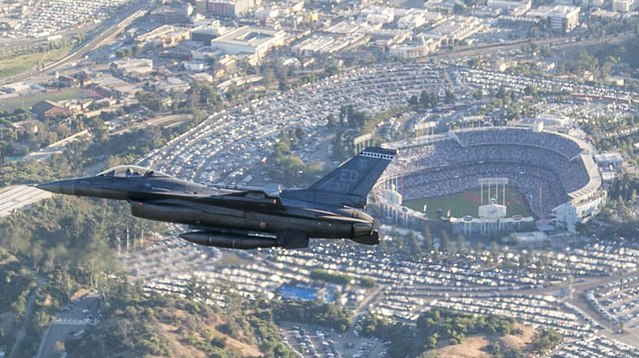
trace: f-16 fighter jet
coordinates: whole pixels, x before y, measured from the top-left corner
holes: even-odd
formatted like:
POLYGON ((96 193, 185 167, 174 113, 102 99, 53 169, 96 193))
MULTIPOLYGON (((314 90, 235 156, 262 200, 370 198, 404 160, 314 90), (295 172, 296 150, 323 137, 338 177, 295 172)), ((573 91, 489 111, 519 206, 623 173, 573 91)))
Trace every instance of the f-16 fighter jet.
POLYGON ((210 187, 178 179, 151 169, 133 166, 119 166, 102 172, 95 176, 62 180, 41 184, 36 187, 55 193, 120 200, 126 200, 130 203, 132 215, 147 219, 188 225, 195 230, 179 235, 184 239, 202 245, 241 249, 251 249, 268 247, 301 248, 307 247, 310 238, 335 239, 349 239, 361 244, 374 245, 379 243, 378 232, 374 230, 374 218, 362 210, 366 204, 368 194, 396 154, 395 150, 373 147, 364 150, 306 189, 281 190, 277 185, 260 188, 244 188, 210 187))

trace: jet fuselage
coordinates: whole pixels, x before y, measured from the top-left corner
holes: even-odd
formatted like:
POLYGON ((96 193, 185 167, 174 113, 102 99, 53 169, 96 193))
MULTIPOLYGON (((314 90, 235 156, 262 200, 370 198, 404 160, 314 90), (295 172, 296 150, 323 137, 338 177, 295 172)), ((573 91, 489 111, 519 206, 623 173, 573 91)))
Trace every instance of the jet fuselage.
POLYGON ((239 248, 251 248, 279 246, 289 248, 307 247, 309 238, 342 238, 369 245, 379 244, 378 232, 374 230, 374 219, 362 210, 366 203, 366 197, 397 152, 393 150, 373 147, 363 151, 308 188, 273 192, 258 188, 230 188, 209 187, 178 179, 147 168, 132 166, 121 166, 104 171, 96 176, 63 180, 37 185, 41 189, 62 194, 120 200, 126 200, 130 203, 132 215, 146 219, 190 225, 196 227, 198 231, 181 234, 183 238, 204 245, 239 248))
POLYGON ((63 180, 39 185, 39 188, 61 194, 130 201, 132 215, 145 219, 190 225, 232 235, 237 232, 247 233, 252 232, 277 234, 281 235, 288 232, 305 232, 309 238, 348 238, 365 243, 372 234, 374 219, 363 211, 350 208, 331 208, 326 205, 313 205, 304 201, 292 200, 286 206, 279 197, 271 197, 260 191, 236 190, 211 188, 171 177, 147 177, 143 176, 125 177, 97 176, 63 180))

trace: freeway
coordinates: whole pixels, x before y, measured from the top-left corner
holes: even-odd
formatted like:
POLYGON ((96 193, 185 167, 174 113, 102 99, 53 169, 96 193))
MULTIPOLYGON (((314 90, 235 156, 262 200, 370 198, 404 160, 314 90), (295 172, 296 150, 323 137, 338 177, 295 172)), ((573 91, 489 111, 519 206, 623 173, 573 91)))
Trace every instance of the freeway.
POLYGON ((38 201, 51 197, 52 194, 39 189, 25 185, 17 185, 1 188, 0 189, 0 218, 7 216, 17 210, 23 209, 38 201))
POLYGON ((417 62, 428 62, 436 60, 445 60, 453 58, 456 60, 466 57, 474 57, 518 50, 525 46, 529 46, 534 44, 540 46, 549 46, 555 49, 559 49, 577 45, 581 47, 605 43, 618 43, 622 41, 628 40, 636 36, 631 32, 628 32, 620 34, 608 35, 601 39, 590 39, 577 42, 572 38, 564 37, 535 40, 520 40, 509 42, 494 44, 476 45, 472 45, 454 48, 451 50, 442 50, 421 59, 417 62))

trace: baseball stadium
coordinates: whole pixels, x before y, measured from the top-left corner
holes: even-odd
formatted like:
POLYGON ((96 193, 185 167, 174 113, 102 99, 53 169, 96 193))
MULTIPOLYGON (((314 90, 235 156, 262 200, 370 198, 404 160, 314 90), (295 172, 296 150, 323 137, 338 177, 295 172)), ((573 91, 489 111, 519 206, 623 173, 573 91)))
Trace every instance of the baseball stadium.
POLYGON ((453 222, 477 223, 482 226, 492 223, 501 228, 501 223, 518 222, 525 218, 530 222, 543 222, 574 232, 576 224, 587 219, 598 212, 605 203, 605 191, 601 190, 602 180, 588 144, 581 140, 561 133, 546 131, 539 127, 509 127, 486 127, 451 131, 442 135, 424 137, 415 140, 392 143, 388 146, 400 149, 400 157, 396 164, 397 190, 403 197, 403 206, 423 213, 431 219, 445 216, 453 222))

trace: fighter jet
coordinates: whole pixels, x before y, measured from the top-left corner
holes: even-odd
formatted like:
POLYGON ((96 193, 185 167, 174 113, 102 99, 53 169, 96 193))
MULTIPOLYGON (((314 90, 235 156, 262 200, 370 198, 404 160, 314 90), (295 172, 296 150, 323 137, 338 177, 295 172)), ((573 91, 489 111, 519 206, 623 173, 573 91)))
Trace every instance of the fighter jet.
POLYGON ((397 151, 371 146, 350 159, 316 183, 305 189, 282 190, 279 185, 268 185, 264 188, 248 187, 210 187, 178 179, 151 169, 134 166, 119 166, 102 172, 92 177, 77 178, 44 183, 36 187, 55 193, 120 200, 130 202, 132 215, 141 218, 166 222, 185 224, 195 230, 179 235, 184 239, 202 245, 241 249, 251 249, 268 247, 301 248, 307 247, 310 238, 349 239, 361 244, 374 245, 379 243, 378 232, 374 230, 374 218, 362 210, 366 204, 368 194, 395 155, 397 151))

